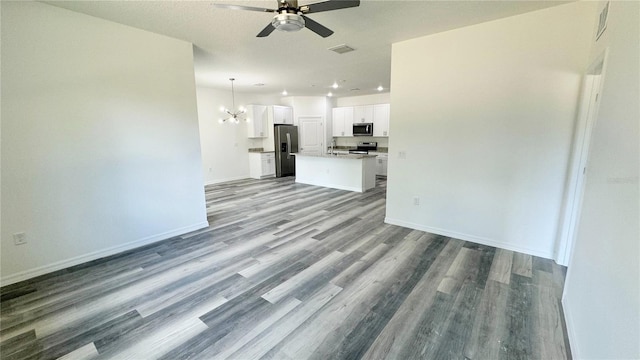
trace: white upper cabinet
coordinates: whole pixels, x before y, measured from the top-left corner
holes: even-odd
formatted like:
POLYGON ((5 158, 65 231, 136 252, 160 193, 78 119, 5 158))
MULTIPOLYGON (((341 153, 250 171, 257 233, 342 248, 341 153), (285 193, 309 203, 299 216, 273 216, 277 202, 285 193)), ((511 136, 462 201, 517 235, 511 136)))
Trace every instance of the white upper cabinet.
POLYGON ((284 106, 274 105, 270 106, 270 110, 269 115, 272 119, 274 124, 285 124, 292 125, 294 124, 293 117, 293 108, 284 106))
MULTIPOLYGON (((354 118, 353 123, 369 123, 373 122, 374 112, 374 105, 365 105, 363 106, 355 106, 353 109, 354 114, 354 118)), ((375 131, 375 125, 374 128, 375 131)))
POLYGON ((248 105, 247 110, 246 117, 249 121, 247 125, 248 129, 248 138, 262 138, 268 135, 266 130, 267 126, 267 106, 261 105, 248 105))
POLYGON ((374 105, 368 105, 348 107, 341 107, 333 108, 333 128, 332 137, 353 136, 353 130, 352 125, 355 123, 373 123, 373 137, 389 137, 390 108, 390 104, 376 104, 374 105))
POLYGON ((353 136, 354 111, 353 107, 340 107, 332 109, 332 136, 335 137, 353 136))
POLYGON ((373 106, 373 136, 378 137, 385 137, 389 136, 389 130, 390 108, 390 104, 377 104, 373 106))

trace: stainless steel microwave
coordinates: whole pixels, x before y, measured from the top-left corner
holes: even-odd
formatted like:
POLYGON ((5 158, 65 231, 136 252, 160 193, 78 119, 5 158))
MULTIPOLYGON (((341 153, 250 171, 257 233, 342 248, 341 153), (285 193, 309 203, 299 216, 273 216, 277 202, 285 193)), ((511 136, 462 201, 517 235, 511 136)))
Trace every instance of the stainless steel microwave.
POLYGON ((353 126, 353 136, 373 136, 373 123, 354 123, 353 126))

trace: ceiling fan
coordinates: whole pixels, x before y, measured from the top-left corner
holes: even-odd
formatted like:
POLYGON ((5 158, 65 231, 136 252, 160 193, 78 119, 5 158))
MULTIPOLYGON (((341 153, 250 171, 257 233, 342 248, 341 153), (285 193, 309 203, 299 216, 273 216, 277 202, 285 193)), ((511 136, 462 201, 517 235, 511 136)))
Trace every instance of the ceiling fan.
POLYGON ((265 37, 272 33, 275 29, 282 31, 290 32, 297 31, 305 27, 319 35, 325 38, 333 34, 333 31, 304 15, 307 14, 335 10, 360 6, 360 0, 330 0, 322 2, 299 6, 297 0, 276 0, 278 5, 278 9, 271 9, 238 5, 214 4, 216 7, 237 10, 246 10, 262 12, 270 12, 275 14, 272 22, 263 29, 256 37, 265 37))

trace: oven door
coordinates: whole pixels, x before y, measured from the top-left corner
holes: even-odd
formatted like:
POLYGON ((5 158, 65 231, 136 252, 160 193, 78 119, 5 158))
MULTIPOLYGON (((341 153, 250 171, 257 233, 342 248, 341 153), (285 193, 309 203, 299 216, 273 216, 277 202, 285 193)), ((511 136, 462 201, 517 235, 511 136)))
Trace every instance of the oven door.
POLYGON ((353 124, 353 136, 372 136, 373 134, 373 123, 357 123, 353 124))

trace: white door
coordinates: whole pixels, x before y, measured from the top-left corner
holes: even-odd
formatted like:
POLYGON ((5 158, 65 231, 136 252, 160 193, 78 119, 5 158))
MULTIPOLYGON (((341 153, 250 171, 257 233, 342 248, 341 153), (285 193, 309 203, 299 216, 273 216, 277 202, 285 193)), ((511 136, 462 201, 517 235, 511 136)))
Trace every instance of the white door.
POLYGON ((319 155, 323 153, 324 134, 322 116, 306 116, 298 118, 299 132, 299 152, 306 154, 314 154, 319 155))
POLYGON ((588 173, 588 158, 592 130, 597 116, 600 95, 606 63, 606 51, 590 68, 585 76, 583 84, 579 114, 575 127, 571 161, 568 180, 565 192, 564 205, 556 250, 556 262, 561 265, 569 265, 575 234, 578 224, 584 189, 585 179, 588 173))

